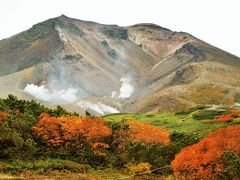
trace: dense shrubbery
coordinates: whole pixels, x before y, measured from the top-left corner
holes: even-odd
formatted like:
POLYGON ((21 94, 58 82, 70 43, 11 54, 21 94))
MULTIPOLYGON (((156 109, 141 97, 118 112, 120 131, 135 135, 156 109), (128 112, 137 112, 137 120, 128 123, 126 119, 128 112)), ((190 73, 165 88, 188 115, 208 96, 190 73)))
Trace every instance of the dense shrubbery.
MULTIPOLYGON (((139 162, 137 161, 141 156, 137 157, 136 155, 132 156, 135 158, 128 158, 132 148, 139 144, 140 146, 147 147, 146 152, 154 145, 162 146, 170 143, 170 135, 166 130, 144 123, 139 123, 133 120, 126 122, 122 122, 118 124, 107 125, 105 121, 101 118, 95 118, 91 117, 83 118, 71 116, 59 117, 50 117, 47 113, 40 116, 39 121, 32 127, 33 133, 37 142, 49 150, 62 156, 75 158, 80 162, 89 164, 94 167, 102 165, 103 166, 112 165, 116 167, 122 167, 127 163, 133 161, 139 162)), ((148 161, 149 157, 145 156, 143 160, 148 161)))
POLYGON ((108 27, 104 27, 102 33, 103 31, 103 34, 112 38, 116 38, 126 40, 128 37, 127 29, 113 25, 114 26, 108 27))
POLYGON ((68 159, 83 164, 88 164, 93 167, 97 168, 102 167, 111 167, 122 168, 129 163, 139 163, 144 162, 153 163, 151 157, 153 153, 151 149, 155 146, 164 147, 170 143, 170 134, 164 129, 153 126, 146 123, 138 123, 136 120, 124 121, 118 123, 110 122, 106 122, 101 118, 95 118, 90 116, 82 118, 75 113, 69 113, 59 106, 53 110, 45 107, 34 101, 17 100, 17 98, 11 95, 6 99, 0 99, 0 158, 3 160, 15 159, 26 160, 48 158, 68 159), (128 158, 135 150, 138 151, 138 147, 144 151, 141 156, 137 157, 135 153, 131 158, 128 158))
POLYGON ((205 106, 198 106, 191 108, 187 110, 181 111, 174 113, 177 115, 187 115, 194 112, 198 110, 204 110, 205 108, 205 106))
POLYGON ((240 155, 235 153, 231 151, 228 151, 224 152, 224 169, 222 175, 222 177, 230 177, 232 178, 236 177, 240 177, 240 155))
POLYGON ((53 110, 45 107, 41 105, 33 100, 32 101, 18 100, 15 96, 9 95, 7 99, 0 99, 0 158, 9 158, 18 157, 31 158, 37 152, 38 146, 36 141, 35 143, 33 136, 31 128, 36 122, 42 112, 46 112, 54 116, 73 115, 78 115, 75 113, 73 114, 68 112, 59 106, 53 110))
POLYGON ((239 176, 239 170, 240 142, 240 138, 239 134, 240 130, 240 125, 235 126, 230 126, 226 128, 221 128, 211 133, 201 141, 198 143, 183 149, 181 151, 176 157, 172 164, 173 169, 176 176, 183 176, 187 177, 189 176, 193 179, 205 179, 228 178, 233 178, 239 176))
POLYGON ((171 143, 165 144, 166 145, 158 144, 154 144, 148 145, 150 144, 136 143, 131 143, 126 146, 126 149, 124 153, 122 153, 122 159, 120 160, 125 160, 125 164, 129 162, 131 162, 137 164, 143 162, 147 162, 151 164, 153 169, 163 167, 167 167, 160 170, 156 171, 156 173, 164 174, 168 174, 171 173, 171 167, 169 167, 170 164, 172 160, 174 160, 176 154, 180 152, 181 149, 189 145, 195 144, 196 143, 200 140, 200 136, 196 134, 176 133, 176 132, 171 135, 170 140, 171 138, 171 143))
POLYGON ((55 24, 56 25, 60 26, 60 27, 65 29, 72 33, 81 37, 83 37, 85 34, 81 29, 74 24, 72 23, 66 23, 58 19, 54 19, 53 21, 55 24))
POLYGON ((210 119, 214 119, 215 116, 220 115, 229 114, 229 112, 220 110, 201 110, 203 111, 196 112, 196 113, 192 115, 193 119, 200 120, 210 119))
POLYGON ((238 109, 230 109, 226 110, 205 110, 199 111, 193 114, 192 117, 197 120, 201 120, 206 123, 223 122, 232 122, 236 124, 240 123, 240 110, 238 109))
POLYGON ((7 163, 1 163, 0 161, 1 172, 10 172, 14 174, 17 174, 22 172, 31 170, 39 174, 48 173, 55 170, 56 171, 68 171, 72 172, 81 173, 88 171, 90 168, 89 166, 76 163, 72 161, 59 159, 41 159, 43 160, 38 160, 28 161, 18 160, 10 161, 7 163))
POLYGON ((12 115, 10 114, 5 120, 0 127, 0 158, 9 157, 7 158, 23 156, 28 158, 32 158, 31 157, 36 150, 37 149, 36 144, 32 138, 31 127, 35 122, 34 118, 32 116, 28 115, 21 114, 16 116, 17 115, 12 115))
MULTIPOLYGON (((38 173, 43 173, 54 170, 77 172, 85 172, 89 167, 96 168, 127 168, 132 173, 136 173, 158 168, 154 173, 163 174, 167 174, 172 173, 171 162, 176 176, 191 176, 191 178, 234 177, 239 177, 240 153, 239 125, 218 130, 207 136, 204 140, 200 141, 202 137, 197 134, 174 132, 170 134, 167 130, 145 123, 140 123, 134 120, 125 120, 118 122, 107 122, 103 119, 90 116, 84 117, 80 117, 75 113, 70 113, 59 106, 53 110, 45 107, 34 101, 16 100, 18 99, 11 95, 6 99, 0 99, 0 171, 17 173, 27 170, 32 170, 38 173)), ((240 118, 240 110, 229 110, 224 113, 207 112, 207 116, 217 120, 229 118, 236 119, 240 118)))
POLYGON ((40 104, 33 100, 29 101, 23 100, 18 100, 15 96, 11 95, 9 95, 8 98, 4 99, 0 99, 0 111, 3 112, 7 112, 14 115, 15 114, 27 114, 34 117, 35 119, 39 119, 38 118, 42 112, 48 113, 49 115, 58 117, 60 116, 71 115, 78 116, 78 114, 76 113, 70 113, 65 110, 60 106, 56 106, 58 107, 55 109, 51 109, 44 106, 40 104))

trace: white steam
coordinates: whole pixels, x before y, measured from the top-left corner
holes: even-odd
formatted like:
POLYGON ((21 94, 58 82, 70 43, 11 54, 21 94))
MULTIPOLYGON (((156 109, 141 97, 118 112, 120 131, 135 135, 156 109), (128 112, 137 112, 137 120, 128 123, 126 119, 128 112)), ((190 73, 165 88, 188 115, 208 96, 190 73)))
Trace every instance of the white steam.
POLYGON ((122 78, 120 79, 121 83, 121 86, 119 92, 119 94, 115 91, 112 92, 112 98, 127 98, 131 97, 132 93, 133 95, 134 89, 134 88, 132 84, 131 85, 131 80, 128 78, 122 78))
POLYGON ((102 115, 114 113, 119 113, 118 109, 114 108, 110 106, 104 105, 106 104, 98 103, 93 103, 85 101, 80 101, 76 104, 83 109, 87 110, 88 109, 92 110, 102 115))
POLYGON ((231 106, 234 108, 240 108, 240 103, 235 103, 231 106))
POLYGON ((133 94, 134 88, 131 84, 131 83, 130 79, 126 78, 121 78, 122 85, 121 85, 119 98, 127 98, 131 96, 133 94))
POLYGON ((115 91, 113 91, 111 95, 112 98, 118 98, 119 96, 117 92, 115 91))
POLYGON ((23 91, 33 96, 37 99, 47 102, 56 103, 70 103, 74 102, 78 100, 77 94, 78 90, 73 88, 64 89, 56 90, 58 89, 52 90, 51 90, 43 86, 44 85, 39 86, 32 84, 27 84, 27 85, 23 91))

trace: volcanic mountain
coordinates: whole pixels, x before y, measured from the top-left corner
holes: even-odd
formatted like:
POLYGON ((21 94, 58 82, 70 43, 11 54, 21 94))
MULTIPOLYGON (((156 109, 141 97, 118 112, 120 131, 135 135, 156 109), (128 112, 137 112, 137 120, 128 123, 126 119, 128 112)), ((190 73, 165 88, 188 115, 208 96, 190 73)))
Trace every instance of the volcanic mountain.
POLYGON ((154 24, 138 24, 126 27, 122 27, 115 25, 106 25, 73 19, 63 15, 35 25, 28 30, 0 41, 0 97, 6 97, 9 93, 24 99, 34 98, 41 102, 50 106, 61 105, 68 109, 82 113, 88 110, 98 114, 114 113, 118 112, 151 113, 156 113, 164 111, 176 111, 202 104, 221 104, 229 106, 240 100, 240 58, 215 47, 185 32, 175 32, 154 24))

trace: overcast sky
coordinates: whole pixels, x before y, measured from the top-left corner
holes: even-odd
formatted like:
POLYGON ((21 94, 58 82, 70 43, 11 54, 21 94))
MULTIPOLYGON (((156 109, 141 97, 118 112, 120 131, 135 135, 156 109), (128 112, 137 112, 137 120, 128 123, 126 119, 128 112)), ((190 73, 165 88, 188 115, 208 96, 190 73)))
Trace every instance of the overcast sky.
POLYGON ((157 24, 175 31, 182 31, 187 32, 209 43, 234 54, 240 56, 240 0, 0 0, 0 20, 1 24, 0 29, 0 39, 6 38, 12 35, 16 34, 29 28, 33 25, 50 18, 64 14, 73 18, 85 20, 94 21, 105 24, 116 24, 124 26, 144 22, 157 24))

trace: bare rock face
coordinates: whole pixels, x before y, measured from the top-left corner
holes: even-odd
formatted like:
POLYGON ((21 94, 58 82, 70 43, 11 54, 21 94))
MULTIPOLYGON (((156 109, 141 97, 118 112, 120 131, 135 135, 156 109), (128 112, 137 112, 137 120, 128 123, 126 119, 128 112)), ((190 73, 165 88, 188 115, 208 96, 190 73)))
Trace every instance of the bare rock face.
POLYGON ((121 112, 150 112, 173 111, 204 103, 224 103, 228 105, 237 101, 234 94, 239 94, 240 59, 235 56, 208 44, 186 33, 173 31, 153 24, 139 24, 127 27, 122 27, 115 25, 106 25, 73 19, 63 15, 35 25, 30 29, 14 36, 0 41, 0 96, 4 97, 11 93, 25 99, 35 98, 50 106, 59 103, 68 109, 81 112, 85 112, 82 107, 87 107, 94 111, 110 113, 115 112, 114 108, 121 112), (202 96, 208 96, 208 89, 211 96, 200 100, 202 96), (216 98, 222 98, 221 102, 217 101, 216 98), (26 91, 26 86, 31 84, 26 91))
POLYGON ((177 59, 181 60, 184 57, 182 56, 180 55, 182 54, 188 54, 192 55, 192 60, 196 61, 200 61, 206 59, 205 55, 204 48, 196 46, 190 43, 187 43, 183 45, 182 48, 179 49, 175 51, 175 56, 176 54, 177 59))

